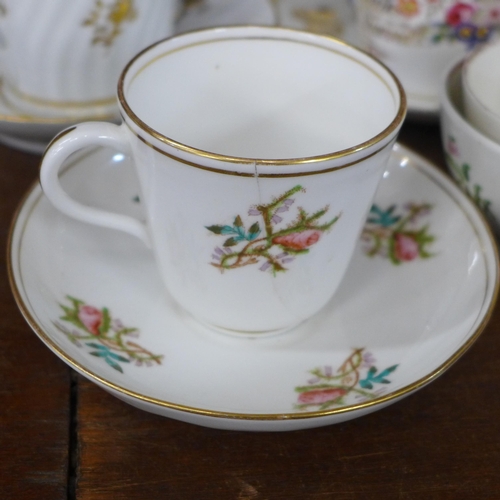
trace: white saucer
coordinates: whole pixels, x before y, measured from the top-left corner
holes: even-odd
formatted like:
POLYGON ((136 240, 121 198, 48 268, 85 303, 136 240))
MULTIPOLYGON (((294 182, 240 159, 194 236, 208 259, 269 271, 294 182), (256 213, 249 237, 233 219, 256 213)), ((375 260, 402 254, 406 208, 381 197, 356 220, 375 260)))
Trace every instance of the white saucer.
POLYGON ((32 116, 24 114, 18 111, 8 103, 3 95, 1 81, 0 82, 0 142, 6 145, 29 153, 38 154, 42 154, 50 141, 61 131, 77 123, 84 121, 105 119, 115 122, 119 121, 118 117, 109 116, 105 117, 101 116, 81 118, 72 120, 65 118, 45 118, 32 116))
MULTIPOLYGON (((327 425, 362 416, 399 400, 428 384, 450 367, 477 339, 491 315, 498 292, 498 260, 494 240, 479 211, 444 174, 400 145, 396 145, 375 200, 375 204, 342 286, 325 310, 293 331, 268 339, 235 338, 207 330, 182 314, 163 289, 151 255, 141 242, 128 235, 73 221, 53 209, 36 184, 21 205, 12 227, 9 251, 9 274, 14 295, 24 317, 43 342, 71 367, 117 397, 143 410, 204 426, 236 430, 283 431, 327 425), (394 246, 387 244, 392 234, 394 246)), ((130 161, 101 148, 74 159, 62 175, 67 190, 85 202, 142 217, 130 161)))

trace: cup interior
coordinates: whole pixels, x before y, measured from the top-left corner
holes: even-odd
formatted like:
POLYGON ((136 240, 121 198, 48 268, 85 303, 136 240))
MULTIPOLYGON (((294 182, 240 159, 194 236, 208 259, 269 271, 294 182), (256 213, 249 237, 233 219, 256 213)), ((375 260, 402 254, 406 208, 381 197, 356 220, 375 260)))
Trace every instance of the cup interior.
POLYGON ((391 72, 369 55, 335 39, 275 28, 248 28, 209 30, 173 38, 154 46, 137 58, 127 67, 121 82, 126 109, 151 129, 172 141, 195 149, 232 157, 278 159, 315 157, 355 147, 373 139, 393 124, 404 107, 404 98, 399 84, 391 72))

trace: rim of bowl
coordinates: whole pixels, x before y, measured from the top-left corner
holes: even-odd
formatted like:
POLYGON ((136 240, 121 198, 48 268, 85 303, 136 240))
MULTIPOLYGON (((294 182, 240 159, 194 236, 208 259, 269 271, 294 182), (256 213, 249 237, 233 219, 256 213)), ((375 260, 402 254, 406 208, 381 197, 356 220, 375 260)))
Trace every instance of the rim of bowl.
POLYGON ((495 141, 484 134, 471 124, 465 117, 462 109, 460 109, 454 99, 452 98, 450 89, 452 84, 452 79, 457 76, 460 85, 463 82, 462 71, 465 60, 462 60, 457 63, 454 63, 447 72, 444 81, 442 93, 442 107, 457 121, 477 140, 484 142, 489 148, 497 149, 500 153, 500 144, 495 141))
POLYGON ((463 59, 461 71, 461 82, 463 86, 468 92, 473 101, 488 115, 490 119, 500 124, 500 114, 494 111, 484 102, 480 98, 476 92, 471 88, 470 83, 466 76, 470 70, 470 67, 481 54, 493 48, 491 47, 498 47, 500 55, 500 41, 492 44, 483 44, 463 59))
MULTIPOLYGON (((403 86, 395 74, 383 63, 378 59, 365 51, 346 42, 331 36, 312 33, 296 29, 273 26, 242 25, 199 29, 166 38, 150 45, 137 54, 124 68, 118 81, 118 101, 127 118, 133 122, 136 126, 161 143, 182 152, 194 155, 198 157, 230 163, 269 165, 295 165, 334 160, 365 150, 389 138, 402 126, 407 112, 407 98, 403 86), (159 132, 148 125, 138 117, 129 105, 125 96, 124 88, 126 78, 132 66, 146 53, 160 45, 180 38, 196 40, 211 33, 220 33, 219 38, 224 38, 223 33, 232 33, 239 34, 247 32, 247 37, 256 38, 259 33, 261 38, 266 36, 266 33, 283 33, 283 38, 295 41, 303 41, 307 39, 322 40, 326 43, 348 48, 374 63, 383 69, 387 75, 384 81, 392 80, 399 98, 399 105, 391 122, 376 135, 361 143, 348 148, 321 155, 296 158, 285 158, 273 159, 242 157, 215 153, 181 143, 159 132), (295 35, 295 39, 290 38, 291 33, 295 35)), ((125 116, 121 115, 125 121, 125 116)))

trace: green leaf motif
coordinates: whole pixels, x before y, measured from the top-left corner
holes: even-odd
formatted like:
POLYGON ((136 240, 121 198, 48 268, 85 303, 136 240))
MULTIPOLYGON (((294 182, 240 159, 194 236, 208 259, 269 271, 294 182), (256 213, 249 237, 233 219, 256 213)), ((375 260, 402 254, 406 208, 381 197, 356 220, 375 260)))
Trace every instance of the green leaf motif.
POLYGON ((99 331, 101 334, 105 334, 109 331, 111 323, 111 319, 110 316, 109 311, 107 308, 103 308, 102 311, 103 316, 102 319, 102 323, 100 327, 99 326, 99 331))
POLYGON ((256 222, 252 224, 249 229, 249 239, 253 240, 254 239, 260 234, 261 230, 258 222, 256 222))
POLYGON ((468 163, 461 163, 460 159, 460 155, 457 142, 453 136, 449 136, 446 147, 445 156, 447 164, 449 168, 460 187, 467 195, 471 197, 476 204, 483 212, 490 221, 495 225, 498 223, 495 216, 491 210, 491 201, 483 197, 481 185, 472 183, 471 173, 472 169, 468 163))
POLYGON ((239 241, 239 240, 233 237, 232 237, 228 239, 223 243, 223 246, 227 247, 231 247, 237 245, 239 241))
POLYGON ((206 226, 206 229, 216 234, 222 234, 222 229, 223 231, 224 226, 218 225, 213 225, 211 226, 206 226))
POLYGON ((238 214, 235 219, 233 224, 236 228, 241 227, 243 227, 243 223, 241 218, 238 214))
POLYGON ((101 357, 105 358, 107 357, 107 353, 102 351, 92 351, 88 353, 96 357, 101 357))
POLYGON ((74 344, 80 348, 84 346, 89 349, 88 354, 103 360, 113 369, 123 373, 120 363, 129 363, 133 360, 139 366, 144 365, 151 366, 155 363, 160 365, 163 355, 156 355, 145 349, 137 343, 126 339, 127 335, 138 336, 138 329, 122 326, 120 319, 113 320, 109 309, 105 307, 100 309, 67 295, 67 299, 71 302, 71 306, 59 304, 65 315, 59 318, 77 328, 70 329, 60 322, 53 322, 56 328, 64 334, 74 344), (81 320, 79 315, 84 311, 81 320), (97 325, 97 330, 93 327, 97 325))

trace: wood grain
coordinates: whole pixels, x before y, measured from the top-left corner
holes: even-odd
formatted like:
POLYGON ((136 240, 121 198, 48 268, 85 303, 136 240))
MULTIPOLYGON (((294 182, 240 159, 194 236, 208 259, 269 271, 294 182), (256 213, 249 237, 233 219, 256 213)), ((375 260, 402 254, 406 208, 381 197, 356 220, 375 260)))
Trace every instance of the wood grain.
POLYGON ((31 330, 22 317, 15 303, 7 280, 6 263, 6 250, 8 230, 17 205, 28 188, 37 179, 39 158, 0 146, 0 346, 0 499, 49 499, 54 500, 67 498, 68 450, 69 445, 70 389, 69 369, 52 354, 46 348, 31 330))

